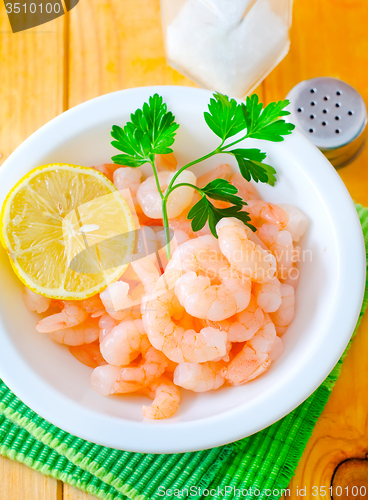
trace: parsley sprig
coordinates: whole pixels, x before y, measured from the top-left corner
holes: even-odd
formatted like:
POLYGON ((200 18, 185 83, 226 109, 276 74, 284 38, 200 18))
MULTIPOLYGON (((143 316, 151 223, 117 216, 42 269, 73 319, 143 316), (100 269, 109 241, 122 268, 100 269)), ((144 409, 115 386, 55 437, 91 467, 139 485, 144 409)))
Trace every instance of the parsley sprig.
POLYGON ((112 127, 113 146, 123 153, 112 157, 113 163, 134 167, 138 167, 150 162, 155 177, 157 188, 162 200, 163 219, 167 245, 167 255, 170 259, 170 234, 167 213, 167 197, 180 186, 190 186, 200 194, 201 198, 191 209, 188 214, 193 231, 199 231, 208 222, 212 234, 217 237, 216 224, 222 217, 236 217, 255 232, 255 228, 250 224, 251 219, 245 209, 246 203, 237 194, 237 188, 224 179, 215 179, 202 188, 186 183, 175 184, 176 179, 184 170, 217 154, 225 153, 234 156, 238 164, 240 172, 247 181, 267 183, 273 186, 276 181, 276 169, 264 162, 267 153, 255 148, 234 148, 234 146, 248 138, 279 142, 294 129, 294 125, 281 118, 290 114, 284 109, 290 102, 286 100, 271 103, 264 108, 257 95, 248 96, 244 104, 219 93, 215 93, 210 100, 208 111, 203 114, 208 127, 221 139, 220 145, 213 151, 181 167, 174 175, 165 192, 161 190, 155 165, 155 154, 171 154, 177 131, 179 127, 162 97, 157 94, 150 97, 148 103, 144 103, 142 109, 136 110, 123 128, 116 125, 112 127), (211 200, 218 200, 230 203, 227 208, 218 208, 211 200), (228 141, 238 135, 237 140, 228 141))

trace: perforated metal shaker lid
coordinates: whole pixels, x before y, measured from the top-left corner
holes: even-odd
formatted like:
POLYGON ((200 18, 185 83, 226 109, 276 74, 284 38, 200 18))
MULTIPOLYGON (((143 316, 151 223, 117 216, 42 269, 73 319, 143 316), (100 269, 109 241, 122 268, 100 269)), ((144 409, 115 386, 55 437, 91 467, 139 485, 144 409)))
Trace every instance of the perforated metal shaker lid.
POLYGON ((354 88, 345 82, 331 77, 321 77, 303 81, 296 85, 289 93, 287 97, 290 101, 288 109, 291 113, 288 120, 295 124, 297 129, 309 138, 325 155, 335 167, 343 166, 348 163, 358 155, 365 142, 365 129, 367 121, 367 111, 364 100, 354 88))

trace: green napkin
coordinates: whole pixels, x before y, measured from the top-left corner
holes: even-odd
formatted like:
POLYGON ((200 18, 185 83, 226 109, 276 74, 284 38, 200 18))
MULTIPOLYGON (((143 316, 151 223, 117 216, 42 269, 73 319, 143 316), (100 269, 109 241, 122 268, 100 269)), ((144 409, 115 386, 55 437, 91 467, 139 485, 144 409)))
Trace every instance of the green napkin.
MULTIPOLYGON (((248 498, 275 500, 279 498, 287 487, 314 427, 328 399, 335 382, 339 376, 342 362, 348 349, 349 345, 340 360, 327 378, 309 398, 292 412, 271 426, 256 434, 231 444, 209 450, 190 453, 166 455, 143 454, 120 451, 100 446, 69 434, 46 421, 26 406, 1 381, 0 386, 0 454, 23 463, 34 469, 70 484, 106 500, 118 499, 155 500, 165 497, 198 499, 205 498, 217 499, 248 498)), ((362 225, 366 245, 368 249, 368 210, 357 204, 357 209, 362 225)), ((367 286, 358 325, 368 302, 367 286)))

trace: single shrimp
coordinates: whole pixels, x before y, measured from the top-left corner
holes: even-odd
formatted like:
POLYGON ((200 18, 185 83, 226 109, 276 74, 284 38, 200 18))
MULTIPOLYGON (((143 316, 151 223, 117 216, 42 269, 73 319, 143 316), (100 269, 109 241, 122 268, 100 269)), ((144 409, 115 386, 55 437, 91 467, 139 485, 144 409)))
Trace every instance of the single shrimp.
POLYGON ((242 222, 234 218, 223 218, 217 224, 216 229, 218 236, 219 246, 223 254, 228 260, 234 270, 255 281, 260 281, 274 276, 276 269, 276 260, 273 255, 256 244, 248 238, 242 222))
MULTIPOLYGON (((98 171, 105 175, 112 183, 113 181, 113 175, 116 169, 117 169, 121 166, 120 165, 114 164, 104 164, 92 167, 93 169, 98 171)), ((125 167, 128 168, 130 167, 125 167)))
POLYGON ((135 210, 137 214, 142 212, 141 206, 138 202, 137 197, 137 193, 138 189, 141 184, 142 173, 140 169, 136 168, 128 167, 121 167, 117 168, 113 174, 113 182, 116 188, 120 191, 127 189, 129 189, 135 210))
POLYGON ((174 374, 174 384, 189 390, 196 392, 204 392, 217 389, 224 384, 224 378, 220 371, 224 366, 224 362, 206 362, 204 363, 181 363, 177 365, 174 374))
POLYGON ((288 274, 284 279, 280 276, 280 280, 282 284, 286 284, 291 286, 296 290, 298 286, 300 277, 300 273, 295 263, 294 263, 292 267, 290 269, 288 274))
POLYGON ((100 297, 105 308, 107 313, 113 318, 119 321, 125 319, 131 315, 134 304, 130 297, 128 296, 129 288, 129 284, 123 281, 116 281, 108 286, 104 291, 100 293, 100 297))
POLYGON ((255 200, 259 200, 260 196, 253 182, 248 181, 239 173, 234 173, 229 177, 229 182, 238 189, 237 195, 241 197, 244 201, 255 200))
POLYGON ((145 391, 146 394, 153 399, 153 401, 150 407, 144 406, 142 408, 144 418, 153 419, 158 419, 169 418, 177 411, 180 401, 180 391, 170 380, 165 377, 161 377, 160 379, 149 385, 145 391))
POLYGON ((232 342, 242 342, 250 340, 264 324, 265 317, 264 313, 257 303, 256 298, 252 294, 248 307, 243 311, 232 318, 228 325, 224 325, 225 330, 228 332, 228 340, 232 342))
POLYGON ((218 240, 212 235, 203 235, 189 240, 180 245, 174 253, 171 260, 168 265, 168 270, 173 269, 185 271, 192 271, 212 278, 217 277, 229 270, 230 266, 229 262, 221 253, 218 240))
POLYGON ((244 210, 248 212, 252 218, 252 223, 256 226, 260 226, 264 222, 274 224, 280 229, 284 229, 288 222, 288 215, 283 209, 276 205, 262 200, 248 200, 244 210))
POLYGON ((308 219, 299 209, 292 205, 288 204, 279 204, 279 207, 283 209, 288 216, 288 222, 285 228, 285 230, 291 234, 293 241, 298 242, 305 232, 308 226, 308 219))
MULTIPOLYGON (((155 176, 149 176, 139 187, 137 193, 137 199, 144 213, 149 217, 155 219, 162 219, 162 198, 157 188, 155 176)), ((193 197, 194 189, 190 187, 184 186, 177 189, 169 195, 167 202, 167 214, 169 219, 179 216, 187 206, 189 206, 193 197)), ((185 170, 175 180, 174 185, 182 183, 196 184, 196 177, 190 170, 185 170)), ((158 172, 158 178, 161 190, 164 192, 174 175, 174 173, 168 171, 158 172)))
POLYGON ((51 303, 51 299, 38 294, 32 291, 24 286, 22 291, 22 295, 23 301, 28 311, 32 312, 36 312, 40 314, 47 311, 51 303))
POLYGON ((281 279, 285 279, 293 266, 295 259, 295 251, 291 235, 288 231, 284 230, 279 231, 275 225, 266 223, 257 230, 257 233, 260 238, 266 245, 275 257, 277 264, 277 276, 281 279))
POLYGON ((99 334, 99 338, 100 342, 108 335, 110 334, 114 327, 118 325, 119 323, 117 320, 113 319, 110 315, 106 313, 99 318, 99 328, 100 330, 99 334))
POLYGON ((208 183, 218 178, 220 178, 228 180, 232 174, 232 170, 230 165, 226 164, 222 164, 217 167, 213 169, 198 177, 197 182, 197 186, 201 188, 205 187, 208 183))
POLYGON ((282 301, 280 306, 277 311, 270 314, 271 319, 275 325, 277 334, 282 335, 290 324, 294 318, 295 312, 295 292, 294 288, 290 285, 285 284, 281 284, 281 295, 282 301))
POLYGON ((253 284, 253 292, 256 299, 258 305, 264 312, 269 313, 277 311, 280 306, 282 301, 281 296, 281 286, 280 282, 277 278, 273 277, 262 282, 253 284))
POLYGON ((102 316, 105 312, 104 306, 98 294, 89 298, 82 301, 81 301, 80 305, 87 313, 91 315, 91 317, 98 317, 102 316))
POLYGON ((142 353, 142 360, 138 366, 119 367, 111 365, 105 365, 97 367, 93 372, 91 378, 92 388, 100 394, 106 396, 112 394, 118 394, 135 392, 144 388, 158 378, 164 373, 168 363, 166 356, 161 352, 151 346, 147 351, 142 353))
POLYGON ((164 171, 175 171, 178 163, 176 158, 173 153, 168 153, 170 154, 156 154, 155 157, 155 165, 157 169, 159 172, 164 171))
POLYGON ((141 318, 136 320, 126 320, 121 322, 116 326, 112 330, 101 342, 100 347, 103 358, 111 365, 120 366, 129 365, 142 351, 146 351, 150 346, 147 335, 146 336, 141 318))
POLYGON ((210 277, 204 276, 198 276, 195 272, 191 271, 186 273, 177 280, 175 286, 175 293, 181 304, 189 314, 195 317, 215 321, 220 321, 226 319, 243 310, 248 306, 251 294, 251 281, 247 278, 240 279, 234 278, 223 278, 220 285, 212 285, 210 277))
POLYGON ((275 328, 268 314, 266 314, 264 323, 252 339, 248 341, 240 352, 230 362, 227 367, 223 369, 222 373, 226 380, 232 385, 241 385, 257 377, 267 370, 272 362, 271 353, 277 337, 275 328))
POLYGON ((133 262, 132 263, 132 267, 135 272, 137 276, 141 281, 143 285, 146 294, 150 294, 154 288, 160 276, 159 271, 154 263, 150 259, 146 257, 133 262))
POLYGON ((95 342, 99 337, 99 333, 98 318, 89 318, 81 324, 75 326, 62 329, 63 330, 53 331, 49 333, 49 338, 54 341, 58 343, 63 344, 70 346, 75 346, 85 344, 89 344, 95 342))
MULTIPOLYGON (((181 275, 180 271, 171 270, 164 273, 158 281, 152 294, 153 298, 147 301, 143 318, 144 327, 151 343, 155 348, 160 350, 170 359, 178 363, 185 362, 202 362, 209 361, 226 355, 226 333, 217 329, 209 327, 203 328, 199 333, 192 329, 186 330, 182 327, 175 324, 172 318, 175 314, 176 309, 174 287, 177 280, 181 275)), ((180 317, 182 313, 180 310, 180 317)))
POLYGON ((69 346, 69 350, 72 355, 79 361, 83 364, 89 367, 94 368, 101 365, 106 364, 106 362, 101 354, 100 349, 99 342, 94 342, 90 344, 86 344, 75 346, 69 346))
POLYGON ((88 315, 86 311, 82 308, 77 306, 71 305, 66 305, 63 310, 59 313, 51 315, 42 319, 37 323, 36 328, 37 332, 46 333, 54 332, 68 328, 71 328, 78 325, 82 323, 87 319, 88 315))

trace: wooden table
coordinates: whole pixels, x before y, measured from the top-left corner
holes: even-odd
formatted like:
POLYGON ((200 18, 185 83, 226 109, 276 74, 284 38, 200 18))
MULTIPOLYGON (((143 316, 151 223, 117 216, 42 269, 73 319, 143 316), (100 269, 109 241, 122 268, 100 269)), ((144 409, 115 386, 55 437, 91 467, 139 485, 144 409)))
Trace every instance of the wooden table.
MULTIPOLYGON (((70 107, 101 94, 130 87, 157 84, 193 85, 190 81, 169 67, 165 62, 160 21, 159 0, 80 0, 79 4, 68 14, 40 27, 12 35, 3 2, 0 6, 0 143, 1 163, 26 138, 43 124, 70 107)), ((257 90, 265 102, 283 98, 292 87, 301 80, 322 75, 336 76, 355 86, 368 103, 368 0, 295 0, 291 49, 288 55, 257 90)), ((368 448, 368 315, 363 321, 331 397, 312 435, 290 486, 293 500, 298 498, 297 487, 325 486, 329 488, 334 470, 340 462, 353 457, 363 458, 368 448)), ((0 458, 0 500, 92 500, 92 497, 44 476, 8 459, 0 458)), ((357 160, 339 172, 354 199, 368 206, 368 146, 357 160)), ((354 462, 347 462, 339 477, 351 477, 354 462)), ((368 468, 365 462, 356 462, 361 473, 368 484, 368 468)), ((311 498, 308 493, 307 498, 327 499, 320 494, 311 498)))

